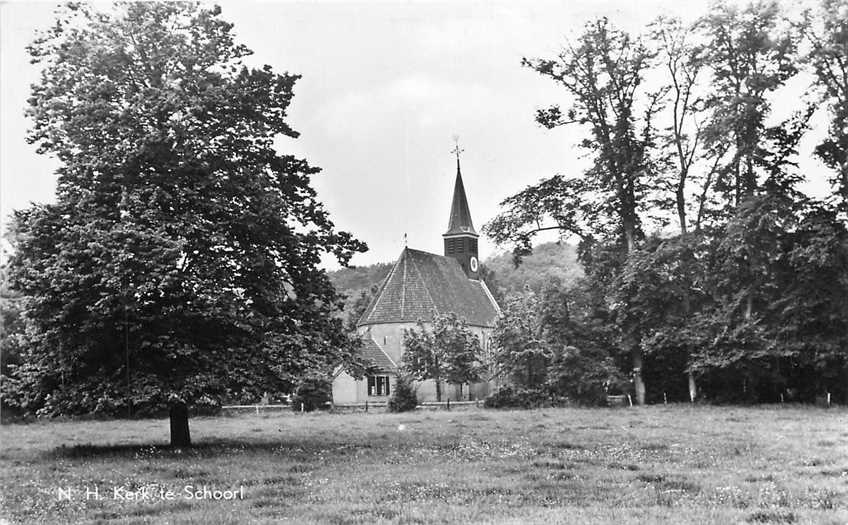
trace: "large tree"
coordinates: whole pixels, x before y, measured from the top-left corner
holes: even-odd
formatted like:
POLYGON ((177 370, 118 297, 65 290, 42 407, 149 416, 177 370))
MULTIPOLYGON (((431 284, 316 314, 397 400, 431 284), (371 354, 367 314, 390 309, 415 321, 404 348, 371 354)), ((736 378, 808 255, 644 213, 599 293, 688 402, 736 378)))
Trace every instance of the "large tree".
MULTIPOLYGON (((531 237, 542 230, 555 230, 580 236, 584 241, 592 237, 606 238, 616 244, 624 255, 635 250, 642 235, 640 212, 644 212, 649 203, 648 194, 654 190, 652 149, 656 139, 653 119, 659 107, 662 91, 650 92, 645 88, 644 77, 655 56, 642 42, 615 28, 605 18, 588 23, 579 38, 553 59, 524 59, 522 63, 560 85, 569 94, 571 105, 564 110, 558 105, 537 111, 536 121, 549 129, 568 124, 582 126, 588 134, 580 145, 592 153, 593 165, 581 178, 555 176, 527 189, 503 202, 504 211, 486 226, 486 232, 498 242, 510 241, 517 244, 519 255, 529 251, 531 237)), ((643 403, 645 389, 641 374, 642 360, 638 334, 631 325, 622 325, 621 350, 631 355, 638 402, 643 403)))
POLYGON ((727 152, 728 158, 716 181, 716 189, 722 191, 725 196, 726 207, 730 212, 744 200, 754 195, 768 175, 774 152, 767 146, 771 135, 780 131, 781 125, 770 129, 768 123, 772 105, 769 95, 780 89, 786 81, 797 73, 796 38, 789 25, 785 23, 778 4, 771 0, 759 0, 740 7, 728 2, 718 2, 708 15, 701 18, 696 25, 706 40, 702 53, 703 62, 709 73, 709 90, 705 97, 706 106, 711 110, 711 117, 704 130, 704 140, 711 149, 727 152))
POLYGON ((848 0, 821 0, 816 11, 807 13, 804 21, 800 26, 804 36, 811 48, 806 58, 813 67, 816 82, 822 89, 822 101, 827 104, 830 115, 829 135, 816 147, 816 154, 836 173, 832 181, 839 199, 839 205, 843 214, 848 213, 848 0))
POLYGON ((298 137, 285 121, 297 75, 275 73, 270 66, 249 69, 242 61, 252 52, 233 40, 232 25, 222 20, 219 9, 184 3, 125 3, 97 12, 84 4, 73 4, 28 49, 44 70, 32 89, 28 112, 33 124, 29 137, 41 153, 54 155, 61 163, 55 204, 33 206, 16 214, 16 253, 9 270, 13 286, 29 297, 26 316, 35 337, 15 375, 21 386, 23 408, 44 415, 86 413, 149 413, 171 405, 173 445, 189 444, 185 405, 214 404, 227 397, 260 396, 263 391, 287 390, 306 371, 326 368, 353 356, 340 319, 334 316, 342 304, 318 261, 324 252, 334 254, 342 264, 365 246, 333 226, 309 182, 318 171, 304 160, 277 151, 273 145, 278 137, 298 137))

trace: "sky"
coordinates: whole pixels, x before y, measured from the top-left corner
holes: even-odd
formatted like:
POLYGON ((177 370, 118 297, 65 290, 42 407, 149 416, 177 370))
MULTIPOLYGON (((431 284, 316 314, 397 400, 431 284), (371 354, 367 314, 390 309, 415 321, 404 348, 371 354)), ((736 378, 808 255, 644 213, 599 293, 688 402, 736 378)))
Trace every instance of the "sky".
MULTIPOLYGON (((433 2, 392 0, 377 2, 221 2, 223 18, 233 23, 237 39, 253 50, 252 65, 270 64, 275 70, 299 74, 288 122, 301 137, 278 141, 280 152, 298 154, 324 170, 312 180, 335 225, 367 243, 370 251, 353 257, 354 266, 395 260, 403 248, 405 233, 410 247, 441 254, 455 174, 452 137, 458 136, 462 149, 462 174, 477 231, 497 213, 500 200, 554 173, 577 175, 588 163, 585 151, 576 148, 582 132, 569 126, 547 131, 534 122, 535 109, 568 101, 560 87, 520 64, 521 57, 551 57, 591 19, 604 15, 622 29, 637 33, 658 15, 679 16, 687 22, 708 11, 707 0, 601 0, 510 2, 433 2)), ((0 214, 5 232, 8 214, 33 202, 52 202, 55 189, 56 159, 38 154, 24 139, 30 124, 23 114, 30 86, 39 76, 24 50, 36 30, 51 25, 55 4, 44 2, 0 2, 0 214)), ((810 155, 819 130, 802 143, 801 156, 809 194, 822 194, 827 171, 810 155)), ((503 249, 482 236, 480 243, 481 259, 503 249)), ((338 266, 328 258, 323 262, 329 270, 338 266)))

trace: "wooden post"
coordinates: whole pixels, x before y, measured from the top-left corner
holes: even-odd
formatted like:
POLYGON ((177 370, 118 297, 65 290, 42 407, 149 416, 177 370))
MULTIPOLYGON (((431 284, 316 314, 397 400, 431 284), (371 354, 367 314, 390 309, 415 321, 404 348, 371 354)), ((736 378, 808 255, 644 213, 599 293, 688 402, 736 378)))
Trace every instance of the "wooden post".
POLYGON ((450 399, 448 396, 447 401, 447 410, 450 410, 450 399))
POLYGON ((255 407, 256 414, 258 417, 259 413, 259 407, 257 404, 255 407))
POLYGON ((664 400, 664 404, 667 405, 667 395, 665 391, 663 394, 664 400))
POLYGON ((368 402, 366 399, 365 406, 365 411, 367 414, 368 410, 368 402))
POLYGON ((829 392, 827 392, 827 407, 830 408, 831 406, 831 393, 829 392))

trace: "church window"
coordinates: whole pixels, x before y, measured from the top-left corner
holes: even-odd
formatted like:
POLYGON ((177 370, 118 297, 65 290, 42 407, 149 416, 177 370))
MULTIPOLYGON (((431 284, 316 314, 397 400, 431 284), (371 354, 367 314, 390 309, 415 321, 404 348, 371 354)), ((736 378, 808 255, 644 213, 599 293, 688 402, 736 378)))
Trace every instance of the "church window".
POLYGON ((368 396, 387 396, 390 394, 389 387, 389 376, 368 376, 368 396))

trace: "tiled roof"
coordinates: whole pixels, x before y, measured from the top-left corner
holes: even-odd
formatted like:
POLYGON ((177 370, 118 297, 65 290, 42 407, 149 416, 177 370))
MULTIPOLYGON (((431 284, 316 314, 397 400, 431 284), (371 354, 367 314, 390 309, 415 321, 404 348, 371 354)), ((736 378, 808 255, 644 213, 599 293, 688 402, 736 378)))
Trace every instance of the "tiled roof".
POLYGON ((360 320, 358 325, 404 322, 431 321, 434 314, 455 313, 469 324, 476 326, 493 326, 498 315, 498 308, 481 281, 472 280, 467 277, 456 259, 407 248, 402 253, 392 270, 382 284, 378 294, 368 307, 360 320))
POLYGON ((478 235, 474 228, 459 167, 459 163, 457 160, 457 172, 450 214, 448 230, 444 235, 446 236, 465 233, 468 234, 478 235))
POLYGON ((397 372, 397 367, 386 354, 377 344, 370 335, 363 339, 363 345, 361 349, 361 356, 376 366, 382 371, 387 372, 397 372))

